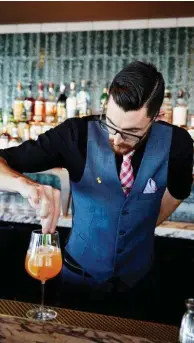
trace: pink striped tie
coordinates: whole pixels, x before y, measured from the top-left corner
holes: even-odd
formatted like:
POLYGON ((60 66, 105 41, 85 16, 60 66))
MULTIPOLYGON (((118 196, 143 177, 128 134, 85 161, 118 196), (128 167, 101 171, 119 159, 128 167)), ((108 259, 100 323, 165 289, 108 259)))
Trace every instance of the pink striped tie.
POLYGON ((133 171, 131 160, 134 153, 134 150, 126 155, 123 155, 123 161, 121 166, 120 177, 122 187, 124 192, 126 196, 129 194, 130 190, 131 189, 134 182, 133 171))

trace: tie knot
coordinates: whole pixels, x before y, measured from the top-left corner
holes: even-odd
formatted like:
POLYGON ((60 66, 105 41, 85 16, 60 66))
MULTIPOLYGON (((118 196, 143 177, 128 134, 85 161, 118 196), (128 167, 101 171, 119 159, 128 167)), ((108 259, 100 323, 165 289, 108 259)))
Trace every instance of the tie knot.
POLYGON ((134 150, 125 155, 123 155, 123 161, 127 161, 126 162, 131 160, 132 157, 134 153, 134 150))

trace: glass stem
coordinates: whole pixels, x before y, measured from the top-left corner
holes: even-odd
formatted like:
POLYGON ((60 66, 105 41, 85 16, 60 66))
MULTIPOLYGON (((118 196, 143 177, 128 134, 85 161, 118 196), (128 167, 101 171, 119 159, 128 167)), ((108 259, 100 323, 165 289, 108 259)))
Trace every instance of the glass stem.
POLYGON ((45 281, 41 281, 41 306, 40 307, 42 311, 44 308, 44 299, 45 285, 45 281))

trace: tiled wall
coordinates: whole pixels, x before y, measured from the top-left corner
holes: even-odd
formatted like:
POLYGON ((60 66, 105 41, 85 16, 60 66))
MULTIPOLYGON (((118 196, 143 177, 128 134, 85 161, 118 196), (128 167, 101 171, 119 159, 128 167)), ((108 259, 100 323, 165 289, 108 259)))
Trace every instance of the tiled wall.
POLYGON ((40 79, 46 82, 51 81, 58 85, 61 81, 68 83, 73 79, 79 84, 81 79, 91 80, 91 89, 93 97, 93 109, 98 112, 99 104, 99 99, 102 89, 106 83, 111 81, 115 74, 130 62, 136 59, 154 63, 163 74, 166 82, 166 86, 172 90, 174 98, 178 89, 183 88, 187 93, 188 106, 190 113, 194 113, 194 27, 175 28, 141 29, 127 29, 100 31, 86 31, 82 32, 30 33, 4 34, 0 35, 0 105, 5 111, 9 109, 11 103, 15 95, 16 85, 19 80, 25 85, 32 80, 35 86, 40 79))

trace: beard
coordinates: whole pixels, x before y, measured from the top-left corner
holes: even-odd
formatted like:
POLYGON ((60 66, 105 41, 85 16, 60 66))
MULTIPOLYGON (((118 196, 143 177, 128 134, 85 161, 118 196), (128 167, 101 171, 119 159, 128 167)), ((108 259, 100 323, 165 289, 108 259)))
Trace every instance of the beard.
POLYGON ((111 148, 115 154, 120 155, 124 155, 132 151, 133 149, 134 151, 135 146, 130 146, 125 144, 115 145, 114 146, 114 142, 111 140, 109 140, 109 141, 111 148))
POLYGON ((148 136, 149 135, 145 135, 139 142, 135 144, 130 146, 130 145, 120 143, 122 144, 118 145, 114 145, 114 140, 113 142, 110 138, 109 141, 111 148, 116 155, 122 155, 122 156, 127 154, 133 150, 136 150, 143 145, 146 140, 147 140, 148 136))
POLYGON ((151 126, 150 128, 146 133, 140 140, 139 142, 134 144, 135 145, 129 145, 122 143, 118 145, 114 145, 114 141, 110 139, 109 140, 109 141, 111 148, 115 154, 120 155, 125 155, 132 151, 132 150, 136 150, 140 148, 147 140, 151 131, 151 126))

